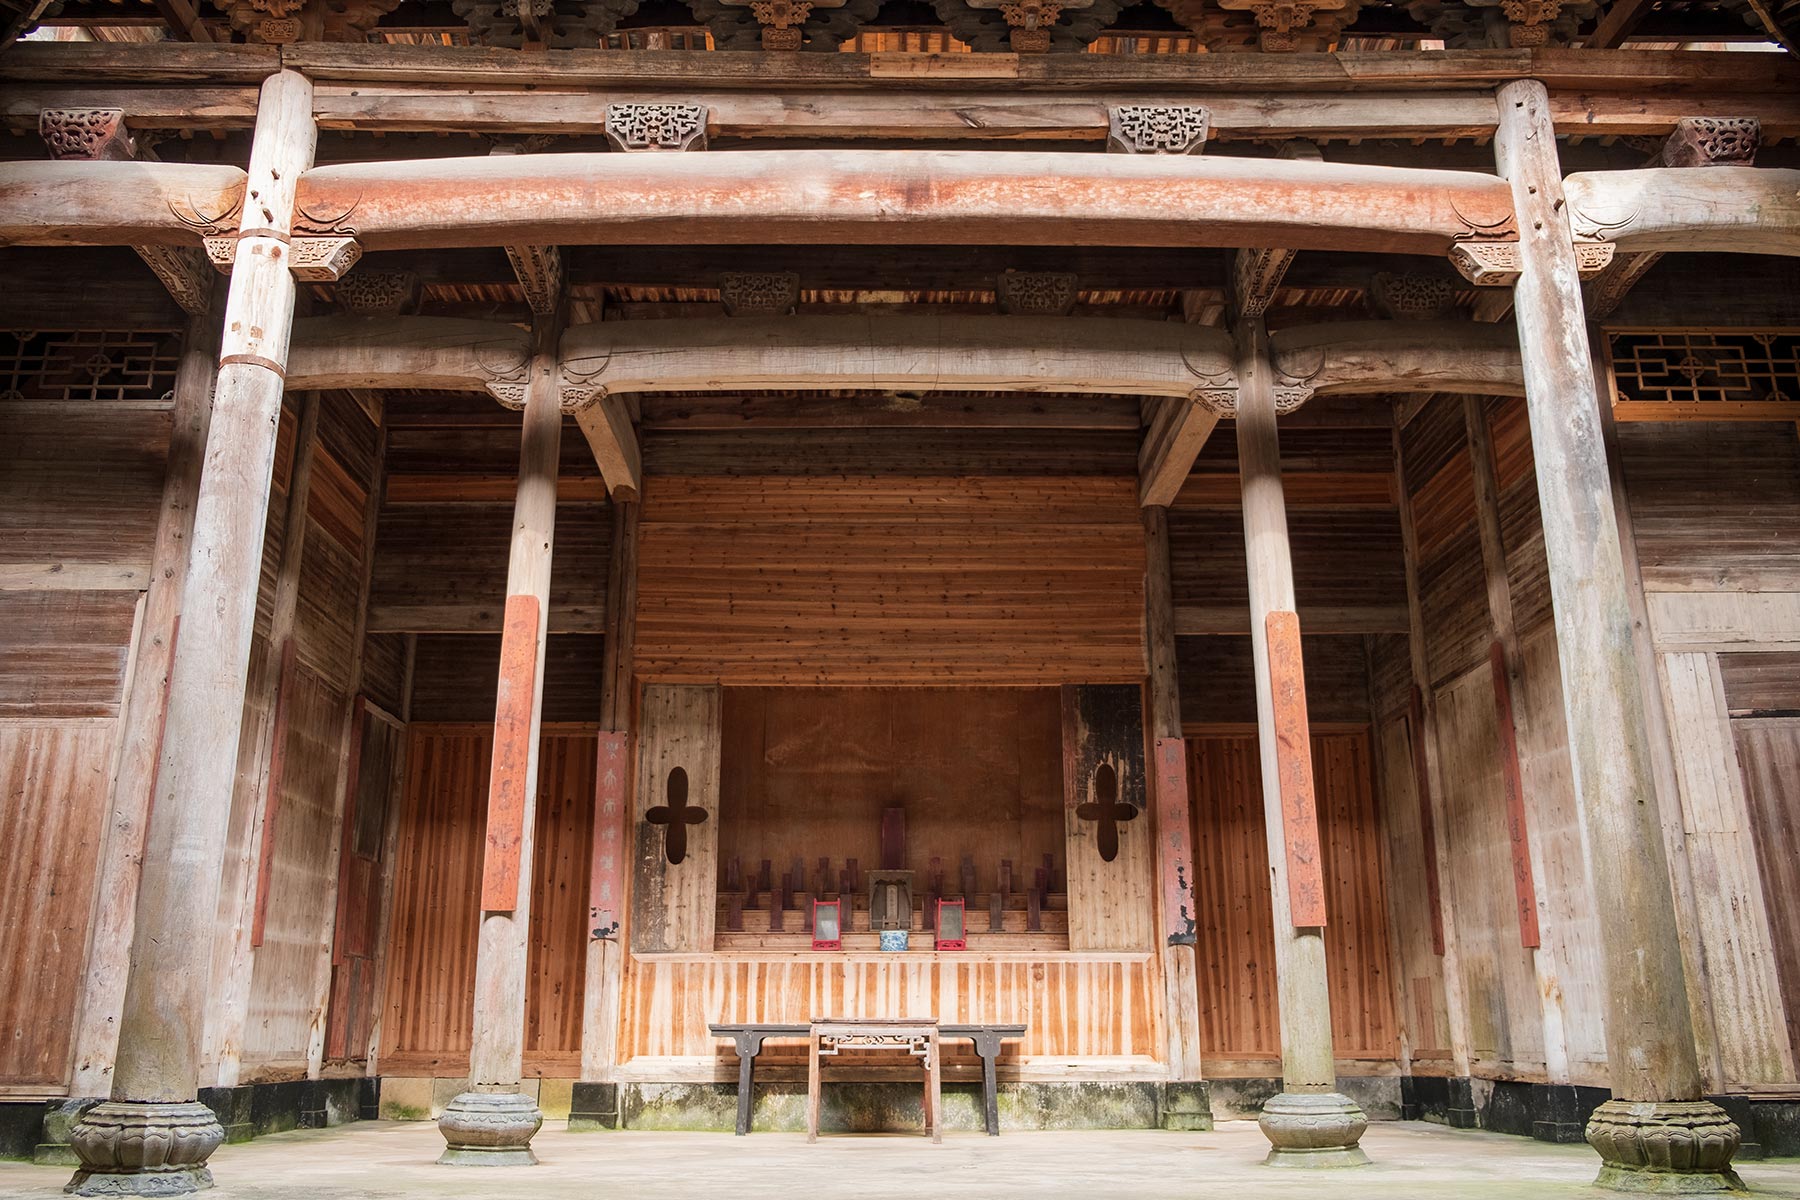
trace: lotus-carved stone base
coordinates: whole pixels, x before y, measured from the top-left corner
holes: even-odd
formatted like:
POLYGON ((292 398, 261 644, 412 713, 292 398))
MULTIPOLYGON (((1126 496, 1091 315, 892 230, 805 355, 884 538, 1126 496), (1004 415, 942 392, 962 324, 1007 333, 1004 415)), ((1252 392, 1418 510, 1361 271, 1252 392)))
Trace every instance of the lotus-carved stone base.
POLYGON ((1670 1195, 1690 1195, 1740 1191, 1745 1187, 1730 1165, 1741 1143, 1741 1132, 1721 1108, 1709 1101, 1640 1102, 1612 1100, 1601 1105, 1588 1121, 1586 1139, 1604 1161, 1596 1183, 1611 1190, 1670 1195))
POLYGON ((1366 1165, 1370 1160, 1358 1144, 1367 1126, 1367 1118, 1358 1105, 1341 1093, 1287 1093, 1283 1092, 1265 1102, 1258 1124, 1272 1146, 1264 1165, 1280 1167, 1320 1168, 1366 1165))
POLYGON ((70 1144, 81 1164, 65 1190, 76 1195, 162 1197, 185 1195, 214 1185, 205 1162, 224 1139, 224 1130, 212 1110, 197 1102, 171 1103, 109 1101, 91 1107, 70 1132, 70 1144))
POLYGON ((440 1115, 438 1126, 448 1146, 438 1160, 440 1164, 486 1166, 534 1165, 537 1161, 529 1143, 542 1124, 543 1117, 534 1101, 523 1094, 465 1092, 455 1097, 440 1115))

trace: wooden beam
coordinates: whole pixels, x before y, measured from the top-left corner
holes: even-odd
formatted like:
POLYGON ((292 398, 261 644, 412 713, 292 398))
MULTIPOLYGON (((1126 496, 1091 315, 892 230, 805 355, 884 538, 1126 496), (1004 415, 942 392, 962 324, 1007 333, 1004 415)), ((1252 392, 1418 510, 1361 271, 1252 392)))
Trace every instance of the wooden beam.
POLYGON ((201 225, 225 234, 235 228, 247 174, 240 168, 226 165, 103 161, 0 162, 0 245, 125 245, 131 243, 198 246, 201 225))
POLYGON ((1595 30, 1581 44, 1591 50, 1609 50, 1619 48, 1653 7, 1654 0, 1613 0, 1606 10, 1595 30))
POLYGON ((1674 168, 1575 173, 1562 182, 1572 231, 1578 242, 1614 242, 1618 252, 1693 252, 1713 250, 1739 254, 1800 255, 1800 169, 1717 166, 1701 170, 1674 168))
POLYGON ((1334 322, 1289 328, 1270 335, 1271 351, 1277 371, 1285 379, 1303 380, 1312 386, 1316 395, 1347 395, 1426 391, 1488 395, 1518 395, 1522 389, 1522 372, 1516 336, 1511 330, 1473 322, 1446 321, 1334 322))
MULTIPOLYGON (((1405 606, 1382 606, 1307 606, 1299 610, 1303 627, 1309 635, 1353 635, 1384 633, 1406 633, 1410 627, 1405 606)), ((1252 632, 1249 609, 1235 607, 1183 606, 1174 609, 1174 631, 1177 636, 1248 635, 1252 632)))
POLYGON ((530 353, 529 335, 517 326, 498 322, 436 317, 396 317, 374 318, 338 316, 296 320, 288 368, 289 387, 324 390, 401 388, 480 391, 494 384, 524 384, 530 353))
POLYGON ((1198 455, 1220 419, 1220 411, 1195 398, 1170 398, 1157 402, 1139 453, 1139 503, 1145 506, 1166 506, 1174 502, 1198 455))
MULTIPOLYGON (((341 164, 314 169, 302 181, 302 205, 311 213, 354 213, 358 240, 367 249, 479 245, 782 241, 904 245, 912 242, 1208 246, 1281 245, 1298 248, 1444 255, 1456 241, 1508 224, 1511 208, 1499 180, 1478 173, 1284 160, 1184 156, 835 150, 797 157, 788 152, 747 150, 724 154, 560 154, 341 164), (1045 176, 1061 181, 1057 189, 1041 188, 1045 176)), ((0 234, 15 224, 0 173, 0 234)))
POLYGON ((155 8, 171 30, 181 39, 196 43, 211 43, 215 40, 200 19, 193 5, 187 0, 152 0, 155 8))
POLYGON ((634 500, 641 492, 642 468, 639 442, 623 398, 602 393, 575 410, 574 415, 606 483, 609 496, 618 501, 634 500))

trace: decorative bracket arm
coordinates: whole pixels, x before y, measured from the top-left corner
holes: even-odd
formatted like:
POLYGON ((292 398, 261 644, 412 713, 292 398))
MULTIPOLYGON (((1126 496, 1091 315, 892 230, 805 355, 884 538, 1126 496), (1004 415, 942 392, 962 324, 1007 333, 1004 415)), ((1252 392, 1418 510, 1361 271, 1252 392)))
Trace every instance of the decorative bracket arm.
MULTIPOLYGON (((1450 251, 1450 262, 1466 280, 1479 287, 1507 287, 1516 283, 1520 274, 1520 243, 1516 241, 1469 241, 1455 244, 1450 251)), ((1574 247, 1580 275, 1584 280, 1598 275, 1611 264, 1616 246, 1610 242, 1577 242, 1574 247)))
MULTIPOLYGON (((349 272, 362 255, 362 247, 353 236, 294 236, 288 242, 289 267, 296 280, 303 282, 335 282, 349 272)), ((204 241, 206 253, 220 273, 229 274, 235 261, 238 236, 221 235, 205 237, 204 241)))

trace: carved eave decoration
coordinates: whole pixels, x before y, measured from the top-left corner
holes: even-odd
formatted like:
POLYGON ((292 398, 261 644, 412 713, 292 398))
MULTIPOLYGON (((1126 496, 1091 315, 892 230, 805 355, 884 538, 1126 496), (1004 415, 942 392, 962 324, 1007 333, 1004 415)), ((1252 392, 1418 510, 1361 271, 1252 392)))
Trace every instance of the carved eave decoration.
POLYGON ((413 271, 386 271, 365 269, 346 275, 337 281, 334 293, 336 300, 345 313, 369 317, 396 316, 413 308, 419 295, 419 278, 413 271))
POLYGON ((805 48, 808 41, 807 26, 815 13, 844 7, 845 0, 720 0, 722 7, 748 9, 760 30, 759 42, 762 49, 772 51, 797 51, 805 48))
POLYGON ((997 279, 997 296, 1001 310, 1010 315, 1052 316, 1068 316, 1078 301, 1078 277, 1071 273, 1027 272, 1007 270, 997 279))
POLYGON ((1730 118, 1687 117, 1679 119, 1674 131, 1664 144, 1657 158, 1658 165, 1675 168, 1754 165, 1761 141, 1760 121, 1753 117, 1730 118))
POLYGON ((1201 106, 1163 106, 1129 105, 1109 107, 1107 151, 1114 153, 1184 155, 1202 153, 1210 131, 1210 112, 1201 106))
POLYGON ((1271 52, 1323 52, 1332 49, 1343 31, 1355 18, 1362 0, 1216 0, 1156 0, 1180 24, 1195 34, 1211 53, 1262 49, 1271 52))
POLYGON ((250 42, 279 45, 302 41, 362 41, 382 17, 399 7, 400 0, 213 0, 214 7, 226 15, 234 31, 242 33, 250 42))
MULTIPOLYGON (((1516 283, 1520 274, 1520 246, 1517 241, 1491 242, 1466 242, 1453 247, 1450 254, 1450 262, 1466 280, 1479 287, 1507 287, 1516 283)), ((1600 275, 1611 264, 1616 247, 1610 242, 1576 242, 1575 251, 1580 278, 1587 279, 1600 275)))
POLYGON ((1529 48, 1546 45, 1568 45, 1575 39, 1583 23, 1591 20, 1600 9, 1596 0, 1461 0, 1415 0, 1407 6, 1410 15, 1453 49, 1529 48))
POLYGON ((726 315, 733 317, 781 316, 793 314, 799 298, 799 276, 791 272, 728 272, 721 276, 720 289, 721 301, 726 315))
POLYGON ((708 108, 703 105, 672 103, 609 104, 606 112, 605 135, 613 150, 624 152, 703 150, 707 148, 708 108))
POLYGON ((1120 0, 933 0, 933 8, 952 34, 978 52, 1044 53, 1081 51, 1111 27, 1124 5, 1120 0))
POLYGON ((1372 277, 1369 295, 1371 305, 1387 319, 1405 321, 1438 320, 1453 319, 1460 315, 1457 307, 1455 289, 1449 279, 1441 276, 1406 273, 1378 272, 1372 277))
POLYGON ((875 19, 881 0, 685 0, 698 23, 705 25, 717 50, 784 50, 833 51, 875 19))
POLYGON ((529 45, 557 48, 596 48, 621 20, 637 12, 640 0, 452 0, 453 11, 467 23, 473 44, 517 48, 529 45))

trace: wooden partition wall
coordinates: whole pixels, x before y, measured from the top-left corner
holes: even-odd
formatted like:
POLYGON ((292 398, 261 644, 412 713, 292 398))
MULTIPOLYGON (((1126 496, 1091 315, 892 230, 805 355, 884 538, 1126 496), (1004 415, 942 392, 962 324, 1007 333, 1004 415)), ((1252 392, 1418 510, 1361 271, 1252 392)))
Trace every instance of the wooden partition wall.
MULTIPOLYGON (((454 1076, 466 1072, 471 1035, 479 895, 469 882, 481 876, 492 725, 414 725, 409 734, 383 1009, 383 1045, 378 1064, 383 1074, 454 1076)), ((525 1051, 526 1074, 570 1078, 579 1074, 587 882, 591 850, 596 740, 591 727, 545 724, 543 732, 534 854, 525 1051)))
MULTIPOLYGON (((1203 1065, 1209 1077, 1279 1075, 1280 1042, 1273 960, 1272 919, 1257 740, 1254 731, 1190 732, 1188 741, 1198 919, 1197 944, 1203 1065)), ((1399 1057, 1398 1028, 1394 1003, 1380 824, 1367 731, 1315 731, 1312 742, 1329 920, 1325 933, 1336 1057, 1387 1065, 1399 1057)), ((1380 1066, 1344 1069, 1343 1074, 1380 1073, 1380 1066)))

